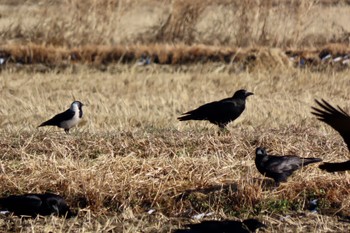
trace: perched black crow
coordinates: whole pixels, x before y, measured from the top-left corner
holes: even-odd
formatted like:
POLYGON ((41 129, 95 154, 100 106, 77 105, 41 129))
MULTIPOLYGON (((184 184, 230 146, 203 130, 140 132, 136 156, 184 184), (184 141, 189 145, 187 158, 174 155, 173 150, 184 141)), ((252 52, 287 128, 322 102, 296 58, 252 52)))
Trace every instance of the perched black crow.
MULTIPOLYGON (((347 145, 349 151, 350 149, 350 118, 349 114, 344 111, 344 110, 337 105, 338 109, 335 108, 328 103, 322 99, 322 101, 314 100, 319 106, 319 108, 313 107, 311 108, 315 111, 312 112, 313 115, 317 116, 317 119, 324 122, 329 125, 334 129, 339 132, 339 133, 347 145)), ((329 172, 341 171, 350 170, 350 159, 349 161, 338 163, 324 163, 319 166, 320 169, 325 170, 329 172)))
POLYGON ((223 221, 204 221, 200 223, 196 224, 190 224, 185 226, 189 228, 190 229, 179 229, 174 231, 174 233, 232 233, 249 233, 254 232, 259 228, 266 228, 266 225, 255 219, 247 219, 242 222, 240 221, 227 220, 223 221))
POLYGON ((9 211, 14 213, 15 215, 22 216, 22 215, 27 216, 36 217, 34 216, 40 215, 44 216, 53 214, 59 216, 64 216, 68 218, 73 216, 73 214, 70 210, 65 200, 60 196, 55 194, 47 193, 42 194, 35 194, 13 195, 4 198, 0 198, 0 209, 9 211))
POLYGON ((58 114, 49 120, 44 122, 40 125, 37 127, 48 126, 56 126, 60 128, 64 128, 65 132, 68 133, 70 128, 71 128, 77 125, 81 119, 83 115, 82 106, 85 106, 79 101, 74 101, 71 105, 69 109, 64 112, 58 114))
POLYGON ((280 182, 286 182, 288 177, 295 171, 302 167, 312 163, 320 162, 323 159, 315 158, 301 158, 297 156, 283 156, 267 155, 265 148, 258 147, 256 150, 255 164, 259 172, 264 175, 268 177, 273 178, 277 186, 279 186, 280 182))
POLYGON ((207 120, 212 123, 219 126, 223 130, 229 122, 233 121, 241 115, 245 108, 245 102, 247 97, 254 94, 243 89, 240 90, 236 91, 232 97, 226 98, 219 101, 216 101, 205 104, 195 109, 182 114, 183 116, 177 118, 181 121, 194 120, 207 120))

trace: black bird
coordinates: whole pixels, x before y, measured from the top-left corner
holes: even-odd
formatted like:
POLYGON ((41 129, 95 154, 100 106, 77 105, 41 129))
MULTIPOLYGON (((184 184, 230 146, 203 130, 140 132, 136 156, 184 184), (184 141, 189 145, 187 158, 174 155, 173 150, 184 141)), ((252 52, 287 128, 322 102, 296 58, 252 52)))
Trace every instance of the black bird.
POLYGON ((69 109, 64 112, 58 114, 49 120, 44 122, 40 125, 37 127, 48 126, 56 126, 60 128, 64 128, 65 132, 69 133, 70 128, 71 128, 77 125, 81 119, 83 115, 82 106, 85 106, 79 101, 74 101, 71 105, 69 109))
POLYGON ((189 224, 185 226, 189 228, 191 229, 179 229, 174 231, 174 233, 228 233, 232 232, 237 233, 249 233, 254 232, 259 228, 266 228, 266 225, 255 219, 247 219, 242 222, 240 221, 227 220, 223 221, 204 221, 200 223, 196 224, 189 224))
POLYGON ((345 171, 350 170, 350 160, 348 160, 348 161, 336 163, 331 163, 325 162, 320 165, 319 168, 328 172, 332 172, 345 171))
MULTIPOLYGON (((338 109, 335 108, 328 103, 322 99, 321 101, 315 100, 315 101, 319 106, 317 107, 312 107, 313 111, 312 114, 316 116, 318 120, 322 121, 329 125, 334 129, 340 134, 347 145, 349 151, 350 149, 350 118, 349 114, 344 111, 344 110, 337 105, 338 109)), ((329 172, 343 171, 350 170, 350 159, 349 161, 337 163, 324 163, 319 166, 320 169, 325 170, 329 172)))
POLYGON ((247 97, 254 94, 251 92, 249 92, 243 89, 236 91, 232 97, 226 98, 219 101, 216 101, 205 104, 195 109, 182 114, 183 116, 178 117, 178 120, 182 121, 193 120, 207 120, 213 124, 218 125, 220 129, 224 129, 227 124, 239 117, 245 108, 245 102, 247 97))
POLYGON ((6 210, 12 212, 16 215, 21 216, 28 216, 35 217, 38 215, 44 216, 53 214, 59 216, 63 216, 68 218, 74 216, 66 202, 61 196, 55 194, 47 193, 42 194, 35 194, 13 195, 4 198, 0 198, 0 210, 6 210))
POLYGON ((320 162, 323 159, 315 158, 301 158, 297 156, 282 156, 268 155, 265 148, 258 147, 256 150, 255 164, 259 172, 267 177, 273 178, 277 186, 279 186, 280 182, 286 182, 288 177, 295 171, 302 167, 312 163, 320 162))

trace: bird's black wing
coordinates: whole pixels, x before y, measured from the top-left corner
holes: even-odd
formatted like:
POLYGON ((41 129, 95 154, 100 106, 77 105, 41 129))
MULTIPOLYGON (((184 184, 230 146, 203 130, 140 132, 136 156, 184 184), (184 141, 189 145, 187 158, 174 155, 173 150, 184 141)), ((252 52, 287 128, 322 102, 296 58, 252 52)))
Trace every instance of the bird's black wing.
POLYGON ((221 102, 215 101, 203 105, 199 107, 196 109, 183 113, 181 117, 177 118, 181 121, 190 120, 206 120, 215 113, 215 111, 219 108, 221 102))
POLYGON ((228 122, 233 120, 237 118, 243 111, 245 107, 244 102, 236 101, 236 102, 229 98, 219 101, 211 102, 203 105, 194 110, 187 112, 182 115, 185 115, 178 118, 180 120, 208 120, 213 123, 228 122))
POLYGON ((56 115, 52 118, 49 120, 42 123, 39 127, 43 126, 52 125, 59 126, 60 123, 64 121, 66 121, 70 119, 74 116, 75 112, 73 110, 69 109, 64 112, 60 113, 56 115))
POLYGON ((228 121, 229 120, 233 120, 240 116, 240 114, 244 111, 245 107, 245 100, 238 99, 234 100, 230 99, 226 99, 219 102, 220 103, 220 107, 218 110, 217 114, 220 114, 222 117, 226 117, 228 121))
POLYGON ((17 196, 13 195, 6 198, 2 198, 1 201, 1 206, 9 211, 13 212, 17 215, 27 215, 34 216, 38 214, 40 208, 42 203, 41 199, 37 196, 36 195, 26 194, 28 195, 23 195, 17 196))
POLYGON ((270 155, 269 157, 270 157, 268 161, 265 162, 264 166, 266 170, 276 173, 291 173, 299 168, 301 164, 301 161, 299 157, 295 156, 274 156, 270 155))
POLYGON ((333 163, 324 163, 319 166, 319 168, 328 172, 334 172, 350 170, 350 160, 349 160, 345 162, 333 163))
POLYGON ((207 119, 211 122, 215 124, 226 124, 238 118, 243 111, 245 106, 233 101, 220 101, 215 104, 215 106, 213 105, 210 110, 208 108, 207 115, 207 119))
POLYGON ((324 100, 322 98, 322 103, 321 101, 315 100, 315 101, 319 106, 319 108, 313 107, 311 108, 315 111, 312 112, 313 115, 317 116, 317 119, 326 123, 332 127, 334 129, 339 132, 343 139, 347 145, 347 146, 350 151, 350 116, 342 109, 338 106, 337 105, 338 109, 335 108, 328 103, 324 100))

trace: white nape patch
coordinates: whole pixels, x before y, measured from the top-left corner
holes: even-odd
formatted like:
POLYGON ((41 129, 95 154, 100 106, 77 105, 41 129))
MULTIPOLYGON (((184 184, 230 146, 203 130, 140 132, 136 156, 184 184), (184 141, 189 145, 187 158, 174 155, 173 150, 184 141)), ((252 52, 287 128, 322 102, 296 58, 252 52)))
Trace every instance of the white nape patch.
POLYGON ((74 111, 74 116, 69 120, 61 122, 60 127, 65 129, 69 129, 75 126, 80 122, 81 118, 79 118, 80 112, 79 107, 77 102, 73 102, 70 107, 70 110, 74 111))
POLYGON ((70 109, 74 111, 74 112, 78 112, 79 114, 79 107, 77 102, 73 102, 70 107, 70 109))

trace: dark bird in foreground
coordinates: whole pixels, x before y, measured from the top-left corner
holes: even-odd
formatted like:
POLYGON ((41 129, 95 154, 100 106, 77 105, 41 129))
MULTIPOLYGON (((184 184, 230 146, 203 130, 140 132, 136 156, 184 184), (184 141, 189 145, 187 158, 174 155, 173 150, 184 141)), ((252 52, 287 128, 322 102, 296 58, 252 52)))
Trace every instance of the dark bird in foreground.
POLYGON ((2 211, 6 210, 13 213, 18 216, 28 216, 35 217, 38 215, 44 216, 53 214, 59 216, 63 216, 68 218, 74 216, 66 202, 61 196, 55 194, 47 193, 42 194, 35 194, 13 195, 4 198, 0 198, 0 208, 2 211))
POLYGON ((349 160, 345 162, 333 163, 331 163, 325 162, 320 165, 319 168, 328 172, 332 172, 345 171, 350 170, 350 160, 349 160))
POLYGON ((85 106, 79 101, 74 101, 71 105, 69 109, 68 109, 64 112, 58 114, 49 120, 44 122, 40 125, 37 127, 48 126, 56 126, 64 129, 66 133, 69 133, 70 128, 71 128, 77 125, 80 121, 83 115, 82 106, 85 106))
MULTIPOLYGON (((312 107, 313 111, 312 114, 316 116, 318 120, 322 121, 329 125, 334 129, 340 134, 347 145, 349 151, 350 149, 350 118, 349 114, 344 111, 344 110, 337 105, 338 109, 335 108, 328 103, 322 99, 321 101, 315 100, 319 107, 312 107)), ((350 170, 350 159, 349 161, 337 163, 324 163, 319 166, 320 169, 332 172, 350 170)))
POLYGON ((236 91, 232 97, 226 98, 219 101, 216 101, 205 104, 195 109, 182 114, 183 115, 177 118, 181 121, 196 120, 207 120, 213 124, 218 125, 221 129, 225 129, 226 125, 237 118, 241 115, 245 108, 245 102, 247 97, 254 94, 251 92, 249 92, 243 89, 236 91))
POLYGON ((185 226, 189 228, 190 229, 179 229, 174 231, 174 233, 231 233, 229 232, 238 233, 249 233, 254 232, 259 228, 266 228, 266 225, 255 219, 247 219, 242 222, 240 221, 227 220, 223 221, 204 221, 200 223, 196 224, 190 224, 185 226))
POLYGON ((265 148, 258 147, 256 150, 255 164, 259 172, 267 177, 273 178, 277 186, 279 186, 280 182, 286 182, 288 177, 295 171, 304 166, 314 163, 322 161, 322 159, 316 158, 301 158, 297 156, 282 156, 268 155, 265 148))

